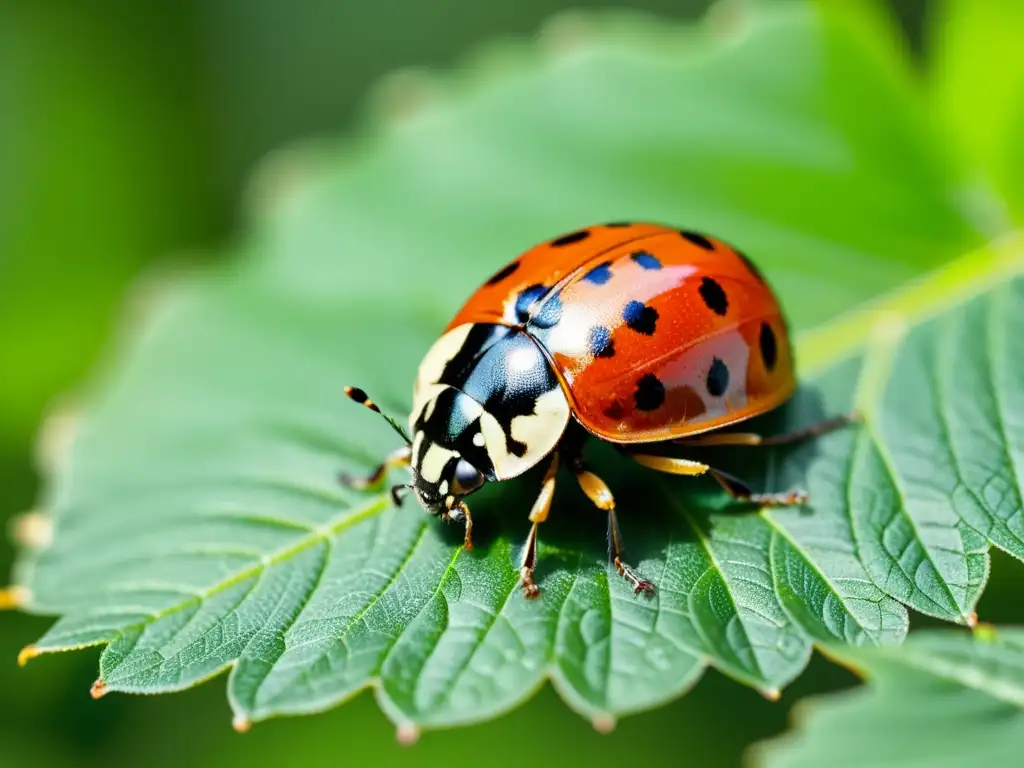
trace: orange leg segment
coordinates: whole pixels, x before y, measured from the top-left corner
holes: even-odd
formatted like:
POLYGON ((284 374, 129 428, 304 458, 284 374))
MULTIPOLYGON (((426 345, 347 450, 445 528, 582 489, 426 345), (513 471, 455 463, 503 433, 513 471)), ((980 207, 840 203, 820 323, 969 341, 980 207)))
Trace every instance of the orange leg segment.
POLYGON ((359 491, 375 488, 384 478, 389 469, 405 467, 409 465, 411 457, 411 447, 407 445, 397 449, 387 456, 383 462, 379 465, 367 476, 363 478, 343 474, 338 477, 341 484, 359 491))
POLYGON ((537 541, 538 525, 547 519, 553 497, 558 466, 558 455, 554 454, 543 480, 541 489, 529 515, 532 525, 523 552, 520 569, 521 579, 520 585, 527 599, 536 599, 540 593, 539 587, 534 583, 532 576, 536 565, 537 553, 537 541))
POLYGON ((597 475, 580 467, 575 468, 576 478, 582 490, 597 507, 608 513, 608 537, 609 553, 619 574, 632 585, 636 594, 642 593, 651 594, 655 591, 653 583, 640 577, 633 569, 622 560, 624 551, 621 534, 617 520, 614 497, 605 483, 597 475))
POLYGON ((469 507, 464 502, 459 501, 451 510, 442 514, 441 518, 446 521, 451 520, 463 522, 465 527, 464 534, 464 544, 463 546, 466 551, 473 551, 472 534, 473 522, 469 507))
POLYGON ((819 436, 859 421, 859 414, 854 413, 833 417, 807 427, 779 435, 765 436, 754 433, 710 433, 672 441, 676 444, 688 446, 717 446, 728 445, 751 446, 770 446, 789 445, 819 436))
POLYGON ((641 464, 657 471, 670 474, 690 476, 697 476, 710 473, 729 495, 738 500, 747 501, 762 506, 790 506, 804 503, 807 499, 806 491, 798 490, 780 493, 753 493, 745 483, 737 478, 700 462, 680 458, 643 454, 631 454, 632 458, 641 464))

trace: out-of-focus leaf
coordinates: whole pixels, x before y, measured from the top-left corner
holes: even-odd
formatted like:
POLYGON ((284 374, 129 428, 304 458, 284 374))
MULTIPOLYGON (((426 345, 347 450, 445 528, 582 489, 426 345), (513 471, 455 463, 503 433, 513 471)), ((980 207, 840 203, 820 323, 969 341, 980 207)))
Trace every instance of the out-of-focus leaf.
MULTIPOLYGON (((436 325, 424 330, 428 339, 495 264, 554 233, 601 221, 656 220, 718 233, 752 255, 768 272, 797 328, 808 327, 893 287, 924 270, 975 248, 987 240, 957 202, 959 173, 938 146, 893 48, 865 43, 862 29, 802 4, 783 3, 780 7, 743 13, 698 28, 657 25, 630 17, 564 19, 534 51, 515 46, 487 48, 450 79, 398 78, 378 97, 378 126, 340 157, 333 146, 283 155, 258 189, 276 205, 257 222, 261 280, 278 293, 331 304, 367 295, 428 311, 436 325)), ((407 398, 405 378, 394 379, 396 397, 407 398)))
POLYGON ((81 376, 109 333, 119 295, 144 264, 213 230, 205 128, 194 106, 201 96, 188 80, 188 14, 169 10, 155 25, 143 5, 117 0, 118 11, 105 15, 68 0, 44 3, 4 3, 0 9, 0 230, 0 447, 20 454, 49 398, 81 376))
POLYGON ((915 633, 904 645, 862 649, 842 648, 836 652, 839 659, 867 677, 867 688, 801 703, 797 712, 799 731, 761 747, 757 753, 770 768, 818 768, 825 765, 841 768, 847 766, 956 768, 967 765, 1013 765, 1018 763, 1024 738, 1024 631, 1008 629, 979 631, 974 637, 959 632, 935 631, 915 633))
POLYGON ((55 517, 53 546, 25 554, 18 574, 30 609, 63 617, 27 654, 106 644, 96 691, 177 691, 229 668, 228 693, 240 725, 278 714, 319 711, 374 685, 386 714, 403 727, 437 727, 483 720, 516 705, 550 678, 568 702, 600 724, 681 694, 709 663, 771 696, 803 669, 814 641, 897 643, 906 633, 908 606, 951 621, 970 622, 986 575, 989 541, 1021 556, 1015 420, 1020 418, 1020 247, 1015 241, 980 250, 859 314, 836 316, 978 246, 983 239, 956 205, 955 182, 884 47, 865 49, 837 18, 786 5, 743 19, 728 37, 625 20, 556 28, 545 53, 503 48, 447 88, 414 81, 391 90, 391 108, 423 103, 416 113, 384 120, 358 148, 285 155, 262 179, 245 261, 187 285, 156 313, 92 403, 67 465, 54 479, 47 502, 55 517), (392 445, 393 435, 368 413, 343 402, 341 386, 353 381, 394 411, 406 411, 417 361, 466 293, 519 248, 585 222, 636 217, 708 229, 746 249, 776 285, 801 337, 802 393, 765 429, 782 429, 859 405, 866 423, 788 452, 720 456, 763 486, 808 485, 813 508, 744 515, 699 483, 625 467, 598 448, 591 457, 616 488, 630 558, 660 586, 654 601, 638 600, 606 564, 603 520, 567 482, 541 537, 540 602, 524 602, 515 582, 534 476, 474 496, 479 548, 463 553, 459 537, 413 509, 393 509, 386 495, 357 495, 336 486, 337 469, 363 470, 392 445))
POLYGON ((1020 42, 1024 37, 1024 5, 1014 0, 945 0, 935 4, 930 39, 932 64, 931 81, 937 113, 968 160, 981 171, 979 183, 994 186, 1001 198, 995 198, 983 189, 980 193, 992 226, 1005 227, 1010 220, 1019 225, 1024 219, 1024 144, 1020 141, 1024 131, 1024 58, 1020 51, 1020 42))

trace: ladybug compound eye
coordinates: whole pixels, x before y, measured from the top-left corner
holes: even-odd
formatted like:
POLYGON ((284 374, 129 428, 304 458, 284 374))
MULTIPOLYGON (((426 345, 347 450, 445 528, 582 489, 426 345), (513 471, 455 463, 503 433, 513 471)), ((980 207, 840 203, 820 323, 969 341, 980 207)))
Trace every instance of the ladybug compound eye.
POLYGON ((464 495, 472 492, 484 485, 485 479, 478 469, 464 459, 460 459, 456 467, 454 476, 453 491, 458 495, 464 495))

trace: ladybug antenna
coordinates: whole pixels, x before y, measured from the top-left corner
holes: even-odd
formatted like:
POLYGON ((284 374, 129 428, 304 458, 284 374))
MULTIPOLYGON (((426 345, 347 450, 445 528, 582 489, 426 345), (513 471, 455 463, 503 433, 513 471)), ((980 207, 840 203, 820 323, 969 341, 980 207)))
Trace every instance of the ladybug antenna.
POLYGON ((365 391, 357 387, 346 386, 344 389, 345 394, 354 401, 368 408, 383 417, 389 424, 401 437, 407 445, 411 445, 411 441, 402 426, 393 418, 383 413, 379 408, 367 395, 365 391))

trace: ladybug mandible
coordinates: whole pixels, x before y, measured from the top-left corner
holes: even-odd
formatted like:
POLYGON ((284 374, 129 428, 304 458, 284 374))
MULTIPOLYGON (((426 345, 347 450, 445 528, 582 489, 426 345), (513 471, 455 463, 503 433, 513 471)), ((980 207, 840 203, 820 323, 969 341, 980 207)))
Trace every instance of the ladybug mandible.
MULTIPOLYGON (((547 471, 529 517, 532 523, 521 560, 521 585, 528 599, 540 594, 532 577, 536 561, 538 524, 548 517, 560 458, 574 474, 584 493, 609 516, 609 550, 617 571, 639 592, 653 592, 653 586, 625 563, 613 496, 604 482, 585 467, 580 450, 588 435, 614 444, 634 460, 658 472, 694 476, 710 473, 732 497, 768 507, 806 502, 805 492, 753 493, 742 481, 700 462, 649 452, 668 445, 778 445, 817 435, 847 423, 851 417, 837 417, 792 434, 768 437, 747 433, 704 434, 774 409, 790 397, 797 385, 787 327, 774 294, 756 268, 737 249, 698 233, 651 224, 608 224, 575 231, 532 248, 494 274, 469 299, 422 360, 414 386, 409 439, 397 422, 385 416, 406 442, 365 479, 343 478, 348 485, 363 489, 380 483, 390 467, 410 467, 413 482, 391 488, 396 504, 410 487, 428 512, 465 523, 465 548, 471 548, 472 519, 464 498, 488 481, 510 480, 546 460, 547 471)), ((381 413, 361 389, 345 388, 351 398, 381 413)))

